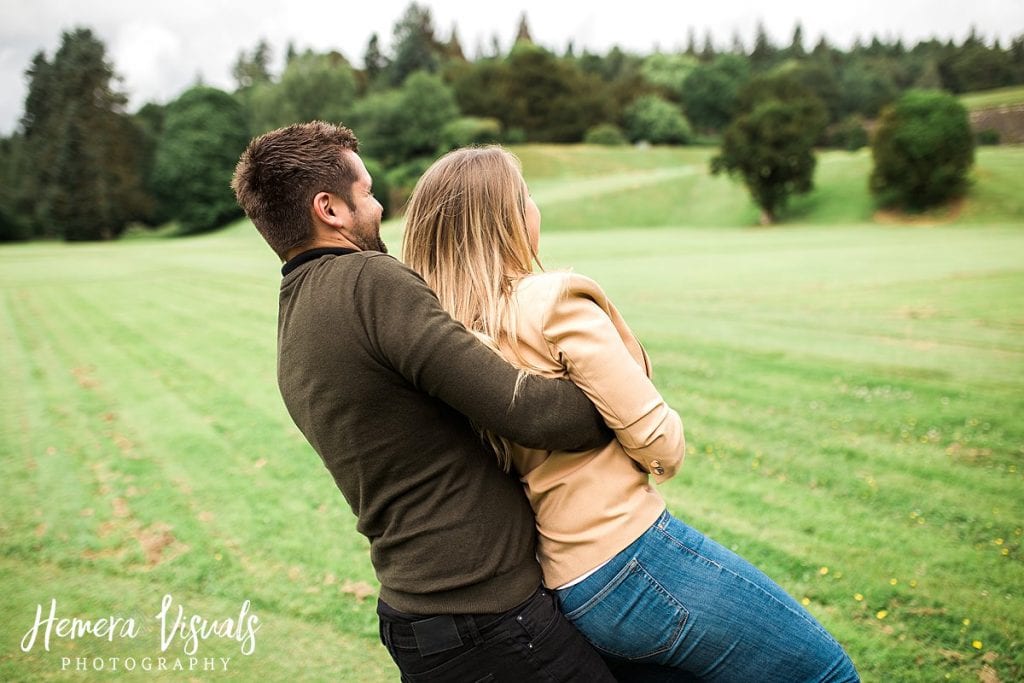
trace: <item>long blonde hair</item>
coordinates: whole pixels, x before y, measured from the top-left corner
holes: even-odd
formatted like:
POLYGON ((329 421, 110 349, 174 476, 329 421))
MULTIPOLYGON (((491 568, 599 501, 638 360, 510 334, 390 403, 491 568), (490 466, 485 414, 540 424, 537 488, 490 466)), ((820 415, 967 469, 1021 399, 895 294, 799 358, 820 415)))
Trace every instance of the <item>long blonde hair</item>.
MULTIPOLYGON (((513 353, 512 362, 521 369, 520 383, 525 376, 522 370, 530 366, 517 351, 516 312, 512 297, 515 281, 531 273, 537 258, 526 229, 526 204, 528 193, 518 158, 500 146, 490 145, 454 150, 436 161, 418 181, 406 208, 403 261, 418 272, 437 294, 443 308, 497 351, 501 342, 513 353)), ((486 433, 506 471, 510 466, 508 442, 486 433)))

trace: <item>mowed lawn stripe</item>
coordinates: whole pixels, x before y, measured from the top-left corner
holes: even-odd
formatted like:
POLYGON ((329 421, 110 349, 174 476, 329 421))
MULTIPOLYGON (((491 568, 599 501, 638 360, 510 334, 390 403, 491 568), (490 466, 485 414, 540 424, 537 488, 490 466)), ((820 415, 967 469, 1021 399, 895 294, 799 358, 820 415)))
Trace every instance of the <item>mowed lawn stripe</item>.
MULTIPOLYGON (((365 540, 353 533, 344 535, 344 542, 325 547, 322 539, 335 537, 338 526, 351 526, 351 514, 313 452, 296 434, 277 398, 270 412, 249 401, 246 388, 277 394, 270 377, 265 385, 242 373, 237 380, 223 375, 205 359, 206 339, 196 347, 194 335, 173 335, 177 322, 160 312, 150 325, 143 319, 107 320, 105 326, 128 358, 137 360, 142 374, 156 373, 152 394, 166 406, 161 411, 175 419, 159 422, 170 431, 150 433, 148 443, 160 445, 163 474, 178 488, 187 493, 194 516, 217 519, 223 543, 255 579, 286 578, 286 585, 267 589, 264 600, 326 619, 356 610, 363 624, 365 612, 342 588, 346 579, 367 584, 374 581, 365 540), (306 592, 326 580, 334 597, 330 603, 308 601, 306 592)), ((75 308, 102 317, 96 302, 77 300, 75 308)), ((228 348, 213 343, 208 348, 228 348)))

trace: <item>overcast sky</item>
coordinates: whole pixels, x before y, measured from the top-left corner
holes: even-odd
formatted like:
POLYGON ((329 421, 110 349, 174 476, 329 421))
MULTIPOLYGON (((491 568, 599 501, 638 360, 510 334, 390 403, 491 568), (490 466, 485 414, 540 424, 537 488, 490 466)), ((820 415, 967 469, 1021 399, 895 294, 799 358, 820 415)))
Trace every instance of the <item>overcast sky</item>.
MULTIPOLYGON (((0 134, 12 133, 21 114, 26 88, 24 72, 34 54, 42 49, 51 58, 59 44, 62 31, 81 25, 92 28, 102 39, 134 109, 147 101, 168 102, 199 78, 208 84, 232 90, 231 65, 241 50, 250 50, 263 37, 274 49, 274 70, 280 71, 287 44, 292 41, 298 49, 337 50, 359 66, 370 35, 376 32, 386 47, 390 42, 393 27, 410 0, 374 0, 355 3, 342 0, 249 0, 240 3, 221 0, 178 0, 171 2, 136 0, 0 0, 0 134)), ((719 46, 728 47, 735 32, 750 46, 759 19, 776 42, 788 44, 797 20, 802 23, 805 42, 810 49, 823 33, 833 43, 846 48, 857 37, 903 38, 909 44, 932 37, 962 41, 972 24, 987 41, 999 38, 1003 45, 1024 32, 1024 0, 863 0, 830 4, 821 0, 776 0, 770 3, 750 0, 620 0, 616 2, 564 2, 557 0, 520 0, 516 2, 488 2, 480 0, 427 0, 439 35, 446 39, 454 25, 468 57, 488 48, 496 34, 504 49, 511 43, 521 13, 525 12, 534 41, 562 53, 570 40, 578 48, 604 53, 614 45, 641 53, 685 47, 689 28, 694 28, 700 43, 708 29, 719 46)))

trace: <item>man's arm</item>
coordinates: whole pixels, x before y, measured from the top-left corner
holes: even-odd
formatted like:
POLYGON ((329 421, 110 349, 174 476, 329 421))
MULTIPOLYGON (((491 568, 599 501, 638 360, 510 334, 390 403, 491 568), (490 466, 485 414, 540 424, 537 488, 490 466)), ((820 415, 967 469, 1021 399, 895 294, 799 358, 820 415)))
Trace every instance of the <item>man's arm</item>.
POLYGON ((568 381, 527 376, 515 393, 518 370, 504 361, 444 311, 435 294, 418 275, 393 258, 381 255, 368 257, 354 292, 372 351, 420 390, 443 401, 465 415, 478 426, 528 447, 552 450, 580 450, 603 445, 613 438, 600 415, 583 392, 568 381))

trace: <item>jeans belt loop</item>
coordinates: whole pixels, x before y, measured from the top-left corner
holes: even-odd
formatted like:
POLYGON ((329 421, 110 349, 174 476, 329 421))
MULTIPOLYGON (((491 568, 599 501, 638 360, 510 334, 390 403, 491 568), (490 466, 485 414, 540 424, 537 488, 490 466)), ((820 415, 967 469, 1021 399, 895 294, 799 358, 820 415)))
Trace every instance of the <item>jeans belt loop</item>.
POLYGON ((467 615, 464 620, 467 626, 470 635, 473 641, 474 645, 480 645, 483 641, 483 639, 478 628, 475 618, 473 616, 467 615))
POLYGON ((660 531, 664 531, 670 523, 671 516, 667 508, 662 514, 657 523, 657 527, 660 531))

